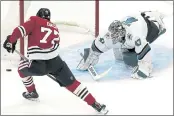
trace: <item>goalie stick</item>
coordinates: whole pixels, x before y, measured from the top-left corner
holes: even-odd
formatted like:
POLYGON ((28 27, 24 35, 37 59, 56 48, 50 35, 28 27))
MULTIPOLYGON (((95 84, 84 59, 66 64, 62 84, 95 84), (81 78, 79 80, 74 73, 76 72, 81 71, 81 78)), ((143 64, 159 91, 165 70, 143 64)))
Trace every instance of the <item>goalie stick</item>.
MULTIPOLYGON (((108 75, 108 72, 113 68, 111 67, 107 70, 100 74, 99 75, 91 64, 88 68, 88 71, 94 80, 96 81, 100 79, 106 75, 107 73, 108 75)), ((80 54, 80 55, 83 59, 83 54, 81 53, 80 54)))

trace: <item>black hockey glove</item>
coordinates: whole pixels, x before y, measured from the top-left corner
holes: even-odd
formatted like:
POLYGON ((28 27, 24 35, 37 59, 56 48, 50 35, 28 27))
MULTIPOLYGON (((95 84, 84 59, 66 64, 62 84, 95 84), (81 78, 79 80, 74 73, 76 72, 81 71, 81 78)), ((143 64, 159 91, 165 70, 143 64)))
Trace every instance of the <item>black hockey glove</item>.
POLYGON ((14 52, 17 41, 14 43, 10 43, 9 40, 11 35, 8 35, 7 38, 4 43, 3 46, 7 51, 7 52, 11 53, 12 52, 13 53, 14 52))

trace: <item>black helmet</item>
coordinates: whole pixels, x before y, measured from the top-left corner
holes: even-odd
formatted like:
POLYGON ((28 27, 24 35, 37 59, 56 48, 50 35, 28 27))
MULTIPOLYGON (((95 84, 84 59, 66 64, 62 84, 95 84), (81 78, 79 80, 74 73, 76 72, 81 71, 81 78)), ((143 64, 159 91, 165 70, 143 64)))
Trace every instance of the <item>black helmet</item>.
POLYGON ((45 8, 41 8, 37 13, 36 16, 40 17, 44 19, 46 19, 50 21, 50 19, 51 13, 49 9, 45 8))

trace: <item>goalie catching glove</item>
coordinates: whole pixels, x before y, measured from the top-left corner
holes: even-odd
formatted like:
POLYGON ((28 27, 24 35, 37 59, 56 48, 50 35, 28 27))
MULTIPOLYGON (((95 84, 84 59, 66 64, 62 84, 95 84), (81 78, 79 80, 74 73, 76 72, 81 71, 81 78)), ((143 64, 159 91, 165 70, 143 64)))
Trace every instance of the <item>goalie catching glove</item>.
POLYGON ((13 53, 16 47, 17 40, 15 43, 11 43, 9 39, 10 39, 11 35, 8 35, 7 38, 4 43, 3 46, 7 51, 7 52, 12 53, 13 53))

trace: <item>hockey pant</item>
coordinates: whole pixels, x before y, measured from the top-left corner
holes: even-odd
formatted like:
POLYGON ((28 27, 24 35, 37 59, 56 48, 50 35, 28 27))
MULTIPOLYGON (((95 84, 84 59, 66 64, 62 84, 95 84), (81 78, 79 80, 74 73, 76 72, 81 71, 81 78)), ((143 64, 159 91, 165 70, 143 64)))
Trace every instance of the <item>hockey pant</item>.
POLYGON ((64 86, 72 84, 72 83, 75 79, 73 74, 71 72, 67 66, 67 64, 63 61, 62 60, 58 55, 57 57, 49 60, 34 60, 29 62, 27 61, 21 61, 21 63, 20 63, 18 68, 18 72, 21 78, 29 77, 34 76, 43 76, 49 74, 53 75, 57 80, 61 86, 64 86), (63 69, 65 68, 66 70, 63 69))

